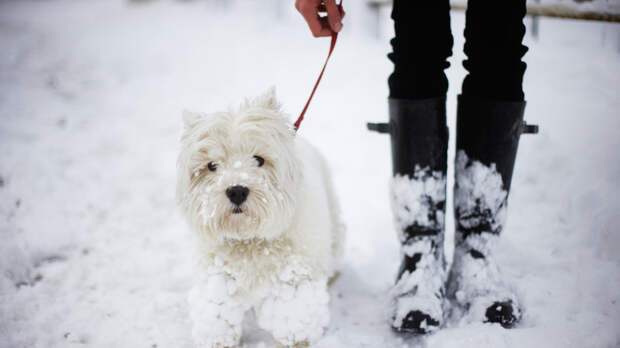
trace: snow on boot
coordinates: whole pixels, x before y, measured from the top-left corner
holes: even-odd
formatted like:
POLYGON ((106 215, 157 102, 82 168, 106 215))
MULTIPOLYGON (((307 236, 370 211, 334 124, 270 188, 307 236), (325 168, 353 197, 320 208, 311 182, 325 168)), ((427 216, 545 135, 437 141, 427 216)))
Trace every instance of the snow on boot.
POLYGON ((457 116, 457 152, 455 173, 456 175, 454 196, 456 235, 454 260, 448 279, 448 296, 459 304, 466 312, 464 320, 468 322, 485 322, 498 323, 507 328, 513 327, 521 319, 522 311, 519 300, 508 284, 504 282, 494 256, 495 245, 506 221, 507 199, 511 181, 519 138, 522 133, 537 133, 537 126, 527 126, 523 121, 524 102, 498 102, 464 98, 460 95, 457 116))
POLYGON ((391 189, 392 207, 401 245, 402 262, 398 273, 396 285, 392 288, 390 296, 394 302, 394 314, 392 326, 397 330, 421 334, 433 331, 440 327, 443 321, 445 266, 443 251, 443 235, 446 180, 444 174, 438 171, 432 172, 427 168, 423 169, 417 167, 412 176, 396 174, 393 180, 391 189))
POLYGON ((393 305, 392 316, 392 326, 396 331, 420 334, 432 332, 438 329, 444 321, 445 291, 444 287, 446 275, 443 248, 444 216, 445 215, 447 150, 448 134, 446 124, 445 97, 419 100, 389 99, 390 124, 369 124, 368 129, 391 134, 393 169, 394 175, 391 187, 391 200, 395 223, 401 245, 402 262, 397 277, 396 283, 389 293, 393 305))
POLYGON ((506 204, 507 192, 503 186, 501 176, 497 171, 494 164, 487 166, 478 161, 471 161, 463 150, 459 150, 457 155, 455 201, 457 231, 456 235, 454 261, 451 270, 448 285, 449 298, 455 299, 457 303, 467 310, 466 322, 496 322, 505 327, 512 327, 521 318, 521 311, 518 299, 503 280, 493 255, 499 233, 504 225, 506 217, 506 204))

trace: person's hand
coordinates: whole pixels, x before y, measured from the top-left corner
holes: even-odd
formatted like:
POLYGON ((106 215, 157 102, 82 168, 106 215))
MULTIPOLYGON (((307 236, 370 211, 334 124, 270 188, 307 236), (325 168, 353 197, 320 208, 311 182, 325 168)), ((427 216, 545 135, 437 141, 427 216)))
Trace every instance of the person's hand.
POLYGON ((340 31, 342 27, 342 19, 345 14, 340 5, 336 4, 336 0, 296 0, 295 7, 302 15, 306 21, 314 37, 318 37, 329 36, 340 31), (323 17, 319 16, 319 13, 324 13, 327 12, 327 16, 323 17))

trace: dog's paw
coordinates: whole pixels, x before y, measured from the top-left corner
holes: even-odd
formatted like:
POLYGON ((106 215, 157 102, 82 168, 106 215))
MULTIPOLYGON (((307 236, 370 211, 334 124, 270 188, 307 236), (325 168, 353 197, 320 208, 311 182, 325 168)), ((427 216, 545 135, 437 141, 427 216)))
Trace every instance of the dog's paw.
POLYGON ((320 338, 329 322, 329 295, 327 291, 327 279, 323 278, 317 281, 305 281, 297 285, 281 284, 273 289, 273 294, 262 303, 257 312, 258 325, 272 334, 275 340, 283 347, 304 347, 320 338))
POLYGON ((225 276, 216 274, 205 278, 197 278, 193 288, 189 291, 188 298, 189 310, 193 325, 192 330, 192 334, 196 347, 205 348, 234 348, 238 346, 242 331, 242 321, 246 308, 244 304, 236 300, 228 293, 226 284, 227 280, 225 276))

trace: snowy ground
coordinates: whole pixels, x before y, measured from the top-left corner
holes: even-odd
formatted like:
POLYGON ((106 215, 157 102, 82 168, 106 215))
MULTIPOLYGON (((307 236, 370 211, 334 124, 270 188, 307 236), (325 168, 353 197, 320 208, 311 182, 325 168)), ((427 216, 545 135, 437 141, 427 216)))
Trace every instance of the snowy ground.
MULTIPOLYGON (((289 0, 257 1, 145 2, 52 0, 54 1, 0 1, 0 348, 39 347, 191 347, 186 296, 191 275, 190 236, 174 204, 175 165, 182 109, 212 111, 226 108, 275 84, 285 107, 292 114, 298 114, 326 54, 328 40, 313 40, 289 0)), ((330 163, 348 227, 345 267, 332 290, 332 323, 324 339, 315 347, 620 347, 620 235, 618 229, 620 201, 620 24, 540 19, 538 40, 528 35, 526 87, 527 119, 542 126, 540 135, 522 137, 510 202, 509 223, 502 240, 500 262, 506 274, 513 279, 527 309, 521 325, 513 331, 490 325, 461 325, 454 319, 447 328, 428 338, 402 338, 393 334, 384 320, 384 302, 398 265, 398 248, 390 215, 387 188, 390 172, 388 138, 365 131, 365 121, 386 119, 387 76, 391 67, 385 56, 389 49, 390 25, 388 9, 374 15, 357 2, 349 1, 345 29, 301 132, 323 150, 330 163)), ((448 108, 454 124, 455 99, 462 76, 463 13, 453 13, 455 52, 449 74, 452 84, 448 108)), ((252 328, 244 339, 247 347, 270 347, 272 343, 266 335, 252 328)))

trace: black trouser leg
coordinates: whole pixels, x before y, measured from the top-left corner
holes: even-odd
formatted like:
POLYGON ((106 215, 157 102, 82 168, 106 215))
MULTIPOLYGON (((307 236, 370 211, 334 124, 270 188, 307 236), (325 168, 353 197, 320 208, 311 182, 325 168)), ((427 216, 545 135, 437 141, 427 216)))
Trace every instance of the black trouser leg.
POLYGON ((469 0, 466 14, 465 41, 464 51, 468 58, 462 63, 468 73, 463 82, 462 91, 463 96, 499 101, 524 101, 524 95, 522 87, 523 76, 527 65, 521 60, 528 49, 522 43, 525 32, 523 21, 526 11, 525 0, 507 0, 503 1, 489 0, 469 0))
POLYGON ((451 56, 453 41, 450 27, 449 0, 426 0, 422 1, 410 0, 394 0, 392 14, 394 22, 395 36, 391 41, 393 52, 388 55, 389 59, 394 63, 394 70, 388 81, 390 92, 390 98, 401 99, 422 99, 445 96, 448 88, 448 81, 444 71, 449 65, 447 58, 451 56))

